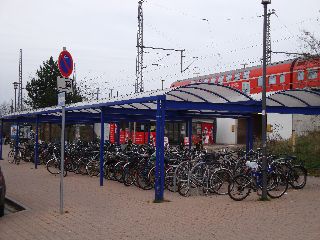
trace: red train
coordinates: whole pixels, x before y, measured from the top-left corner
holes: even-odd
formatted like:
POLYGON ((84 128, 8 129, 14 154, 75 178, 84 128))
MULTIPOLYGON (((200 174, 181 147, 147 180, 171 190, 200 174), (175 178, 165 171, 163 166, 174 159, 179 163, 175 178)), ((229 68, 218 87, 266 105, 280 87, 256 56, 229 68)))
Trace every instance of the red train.
MULTIPOLYGON (((278 62, 277 62, 267 66, 267 91, 274 91, 303 88, 320 88, 320 82, 319 70, 320 66, 320 58, 304 59, 299 58, 278 62)), ((248 94, 260 93, 262 90, 262 65, 240 69, 207 75, 174 82, 171 87, 183 86, 195 83, 217 83, 232 87, 248 94)))

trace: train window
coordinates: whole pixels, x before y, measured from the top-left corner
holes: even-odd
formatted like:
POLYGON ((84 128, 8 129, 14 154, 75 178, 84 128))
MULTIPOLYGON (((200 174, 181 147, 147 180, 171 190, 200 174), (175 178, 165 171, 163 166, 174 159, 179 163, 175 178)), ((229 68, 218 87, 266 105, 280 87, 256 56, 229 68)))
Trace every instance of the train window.
POLYGON ((271 84, 269 85, 276 84, 276 75, 270 75, 269 78, 269 84, 271 84))
POLYGON ((318 70, 316 69, 311 69, 309 70, 308 71, 308 79, 316 79, 318 75, 318 70))
POLYGON ((284 83, 285 81, 285 74, 281 74, 280 77, 280 83, 284 83))
POLYGON ((232 79, 232 74, 228 74, 226 77, 226 81, 231 81, 232 79))
POLYGON ((262 87, 263 83, 263 78, 261 75, 258 79, 258 86, 262 87))
POLYGON ((223 83, 224 77, 224 75, 220 75, 218 79, 218 83, 223 83))
POLYGON ((237 72, 239 73, 235 73, 234 80, 236 81, 240 80, 240 78, 241 72, 237 72))
POLYGON ((245 71, 243 74, 243 79, 249 79, 250 71, 245 71))
POLYGON ((298 71, 298 79, 299 81, 304 80, 304 71, 298 71))
POLYGON ((242 92, 246 94, 250 94, 250 82, 242 82, 242 92))

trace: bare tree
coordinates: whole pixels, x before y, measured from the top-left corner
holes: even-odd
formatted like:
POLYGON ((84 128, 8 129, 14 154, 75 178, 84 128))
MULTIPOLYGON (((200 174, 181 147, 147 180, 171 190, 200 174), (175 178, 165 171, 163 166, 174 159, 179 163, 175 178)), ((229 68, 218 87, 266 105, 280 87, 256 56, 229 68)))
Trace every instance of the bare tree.
POLYGON ((302 44, 302 52, 305 58, 319 58, 320 56, 320 39, 317 38, 314 33, 312 33, 306 30, 304 30, 303 29, 302 34, 299 38, 301 40, 302 44))
POLYGON ((0 116, 2 116, 10 113, 11 111, 11 107, 9 103, 8 102, 4 102, 0 104, 0 116))

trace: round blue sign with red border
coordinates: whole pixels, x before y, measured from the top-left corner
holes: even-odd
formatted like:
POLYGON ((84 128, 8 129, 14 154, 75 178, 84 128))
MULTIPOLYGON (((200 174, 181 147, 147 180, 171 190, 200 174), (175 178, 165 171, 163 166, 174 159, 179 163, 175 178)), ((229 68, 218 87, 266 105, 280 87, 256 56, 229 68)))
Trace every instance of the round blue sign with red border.
POLYGON ((62 76, 66 78, 68 78, 71 74, 73 70, 73 60, 71 54, 66 50, 65 50, 61 52, 58 59, 58 67, 62 76))

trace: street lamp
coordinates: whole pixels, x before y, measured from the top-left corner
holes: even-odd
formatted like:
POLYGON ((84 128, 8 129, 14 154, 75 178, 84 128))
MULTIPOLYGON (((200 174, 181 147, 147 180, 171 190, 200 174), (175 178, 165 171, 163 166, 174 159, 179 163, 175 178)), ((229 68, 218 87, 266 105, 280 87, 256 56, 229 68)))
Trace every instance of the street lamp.
POLYGON ((18 88, 19 83, 18 82, 14 82, 13 85, 14 85, 15 95, 15 113, 17 111, 16 104, 16 92, 18 88))
POLYGON ((267 48, 266 44, 267 40, 267 8, 268 4, 271 4, 271 0, 262 0, 261 4, 262 3, 264 7, 264 13, 263 34, 263 71, 262 102, 262 138, 262 190, 262 195, 261 199, 263 200, 267 200, 267 171, 266 144, 266 128, 267 124, 266 105, 266 62, 267 48))

